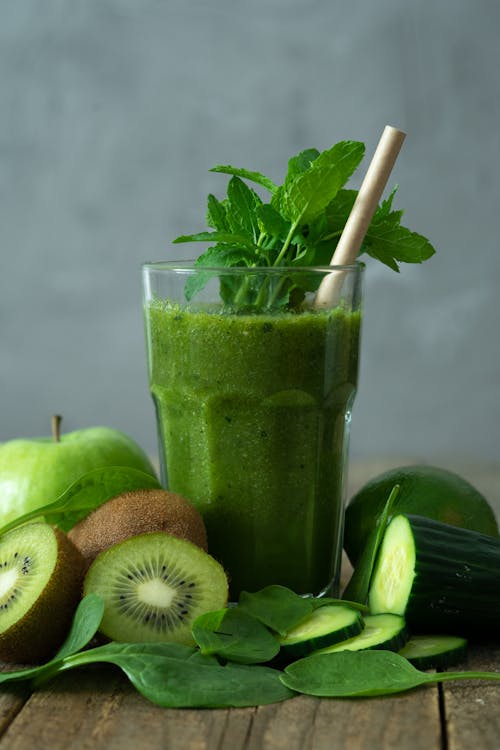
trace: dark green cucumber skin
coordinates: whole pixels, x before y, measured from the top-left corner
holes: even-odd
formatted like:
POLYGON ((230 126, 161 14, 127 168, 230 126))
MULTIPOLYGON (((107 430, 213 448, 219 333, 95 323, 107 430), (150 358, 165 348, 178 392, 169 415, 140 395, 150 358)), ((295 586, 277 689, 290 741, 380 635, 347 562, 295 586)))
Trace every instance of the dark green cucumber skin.
POLYGON ((466 644, 461 647, 456 648, 451 651, 447 651, 439 654, 420 656, 415 656, 411 657, 403 655, 412 665, 418 669, 440 669, 455 665, 463 661, 467 651, 467 646, 466 644))
POLYGON ((358 618, 350 625, 346 626, 341 629, 316 637, 310 637, 302 641, 291 644, 282 644, 281 649, 282 655, 291 658, 301 658, 308 655, 313 651, 330 646, 351 638, 362 632, 363 626, 363 619, 360 612, 358 618))
POLYGON ((500 539, 435 521, 427 518, 404 514, 410 523, 416 551, 415 576, 404 616, 411 631, 415 633, 441 632, 473 637, 493 633, 497 634, 500 627, 500 539))

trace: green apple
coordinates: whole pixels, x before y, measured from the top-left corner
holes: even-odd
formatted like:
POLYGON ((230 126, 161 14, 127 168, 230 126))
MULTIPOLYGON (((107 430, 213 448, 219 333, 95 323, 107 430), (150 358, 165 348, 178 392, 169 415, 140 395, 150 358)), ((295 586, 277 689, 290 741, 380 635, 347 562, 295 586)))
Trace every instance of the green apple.
POLYGON ((56 500, 72 483, 91 470, 109 466, 124 466, 140 470, 152 476, 156 476, 153 466, 139 445, 124 433, 108 427, 93 427, 59 435, 59 418, 53 418, 53 438, 14 439, 0 445, 0 527, 29 511, 56 500))

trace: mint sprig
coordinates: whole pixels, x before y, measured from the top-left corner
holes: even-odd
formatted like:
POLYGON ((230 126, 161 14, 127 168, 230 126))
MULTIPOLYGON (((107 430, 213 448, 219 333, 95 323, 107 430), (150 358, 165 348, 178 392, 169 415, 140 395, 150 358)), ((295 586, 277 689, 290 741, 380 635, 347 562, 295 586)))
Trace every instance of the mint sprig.
MULTIPOLYGON (((365 151, 364 143, 354 141, 341 141, 323 152, 313 149, 306 149, 290 159, 283 185, 277 185, 262 173, 226 165, 219 165, 210 170, 230 175, 225 199, 219 200, 212 193, 208 196, 206 220, 210 230, 178 237, 174 242, 208 242, 212 245, 197 258, 200 273, 191 277, 186 285, 186 298, 191 300, 214 274, 214 268, 250 268, 311 267, 328 265, 358 193, 344 187, 361 162, 365 151), (245 180, 266 189, 271 196, 266 203, 255 190, 247 185, 245 180)), ((392 208, 396 187, 376 210, 360 251, 380 261, 395 271, 399 271, 399 263, 420 263, 433 255, 435 250, 426 238, 401 225, 403 211, 392 208)), ((306 293, 315 289, 320 280, 305 274, 298 279, 292 275, 279 279, 265 279, 256 272, 255 277, 221 277, 221 297, 226 304, 235 309, 300 308, 306 293)))

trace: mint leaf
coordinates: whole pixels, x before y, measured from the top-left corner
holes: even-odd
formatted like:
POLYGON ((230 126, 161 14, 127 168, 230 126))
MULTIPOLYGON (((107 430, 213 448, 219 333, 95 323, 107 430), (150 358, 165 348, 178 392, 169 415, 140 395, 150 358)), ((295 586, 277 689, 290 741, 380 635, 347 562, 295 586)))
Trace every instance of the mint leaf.
POLYGON ((291 225, 271 204, 263 204, 257 208, 257 218, 261 232, 275 239, 283 241, 287 238, 291 225))
POLYGON ((318 150, 313 148, 314 149, 306 149, 295 156, 290 158, 288 162, 288 170, 286 178, 286 182, 291 182, 297 175, 301 174, 307 170, 315 160, 319 157, 320 153, 318 150))
POLYGON ((341 141, 329 149, 324 151, 319 155, 314 164, 315 168, 322 168, 328 166, 334 166, 339 172, 344 185, 352 175, 362 160, 365 152, 365 147, 363 143, 355 141, 341 141))
POLYGON ((214 172, 223 173, 232 175, 247 179, 261 185, 273 194, 276 191, 277 187, 272 180, 259 172, 251 171, 242 168, 238 168, 227 165, 218 165, 209 171, 214 172))
POLYGON ((315 167, 314 162, 311 168, 297 177, 287 186, 281 198, 282 214, 296 225, 300 223, 307 224, 319 216, 333 199, 343 183, 341 172, 335 166, 315 167))
POLYGON ((258 220, 256 210, 263 203, 258 195, 252 190, 238 177, 233 177, 228 184, 227 195, 229 204, 228 217, 231 228, 234 232, 242 231, 244 235, 252 239, 254 243, 257 243, 260 233, 258 220))
MULTIPOLYGON (((198 273, 189 275, 185 285, 184 292, 187 300, 190 301, 194 295, 203 289, 211 278, 218 275, 217 271, 211 270, 204 271, 203 268, 210 268, 214 269, 222 267, 249 266, 254 264, 257 256, 255 250, 250 246, 243 244, 225 244, 221 243, 208 248, 196 261, 196 266, 200 269, 198 273)), ((238 285, 240 280, 236 280, 238 285)))
MULTIPOLYGON (((345 185, 362 160, 365 148, 362 142, 345 140, 321 152, 314 148, 306 149, 289 158, 287 172, 282 185, 278 185, 261 173, 225 165, 218 165, 211 170, 231 175, 225 200, 220 201, 210 193, 207 205, 207 223, 214 231, 180 236, 175 242, 204 241, 216 243, 210 251, 201 255, 200 266, 305 267, 328 265, 356 198, 358 191, 347 189, 345 185), (258 194, 243 181, 249 180, 267 188, 272 195, 265 204, 258 194)), ((366 253, 398 272, 400 262, 420 263, 436 252, 427 239, 401 225, 403 212, 392 208, 396 187, 377 209, 359 254, 366 253)), ((235 309, 291 309, 300 312, 307 292, 314 292, 319 283, 311 277, 271 279, 256 275, 245 279, 220 275, 221 300, 235 309)), ((200 275, 186 284, 188 300, 202 289, 212 272, 200 275)))
POLYGON ((229 245, 243 245, 249 249, 253 249, 258 252, 259 248, 251 241, 247 235, 230 232, 224 232, 218 231, 210 232, 206 231, 190 235, 182 235, 176 238, 173 242, 175 244, 190 242, 212 242, 225 243, 229 245))
POLYGON ((227 203, 219 201, 213 194, 208 194, 206 220, 208 226, 222 232, 230 232, 230 226, 227 217, 227 203))
POLYGON ((400 225, 394 221, 388 219, 375 225, 371 224, 362 247, 370 256, 379 260, 394 270, 399 272, 398 262, 420 263, 429 258, 436 252, 426 238, 400 225))

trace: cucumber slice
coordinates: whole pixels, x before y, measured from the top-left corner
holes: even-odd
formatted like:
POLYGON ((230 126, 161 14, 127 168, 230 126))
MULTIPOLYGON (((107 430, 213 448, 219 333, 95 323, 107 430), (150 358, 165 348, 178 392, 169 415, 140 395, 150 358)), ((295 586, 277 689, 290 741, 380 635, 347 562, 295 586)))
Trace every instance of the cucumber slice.
POLYGON ((404 616, 411 632, 416 634, 437 633, 480 637, 497 636, 500 625, 499 571, 500 567, 500 539, 417 516, 399 515, 393 518, 386 530, 378 555, 368 597, 371 613, 393 612, 404 616))
POLYGON ((399 651, 407 641, 409 636, 406 627, 404 617, 395 614, 385 613, 383 614, 371 615, 364 617, 365 627, 360 634, 347 640, 313 652, 317 654, 332 653, 345 650, 356 651, 370 649, 377 649, 399 651))
POLYGON ((363 628, 363 618, 360 611, 343 604, 333 604, 319 607, 309 616, 279 639, 284 654, 294 657, 302 657, 317 649, 345 640, 361 632, 363 628))
POLYGON ((458 636, 440 635, 416 635, 411 637, 408 641, 398 653, 412 663, 416 668, 423 669, 441 668, 449 666, 459 662, 466 652, 467 646, 467 639, 458 636))

